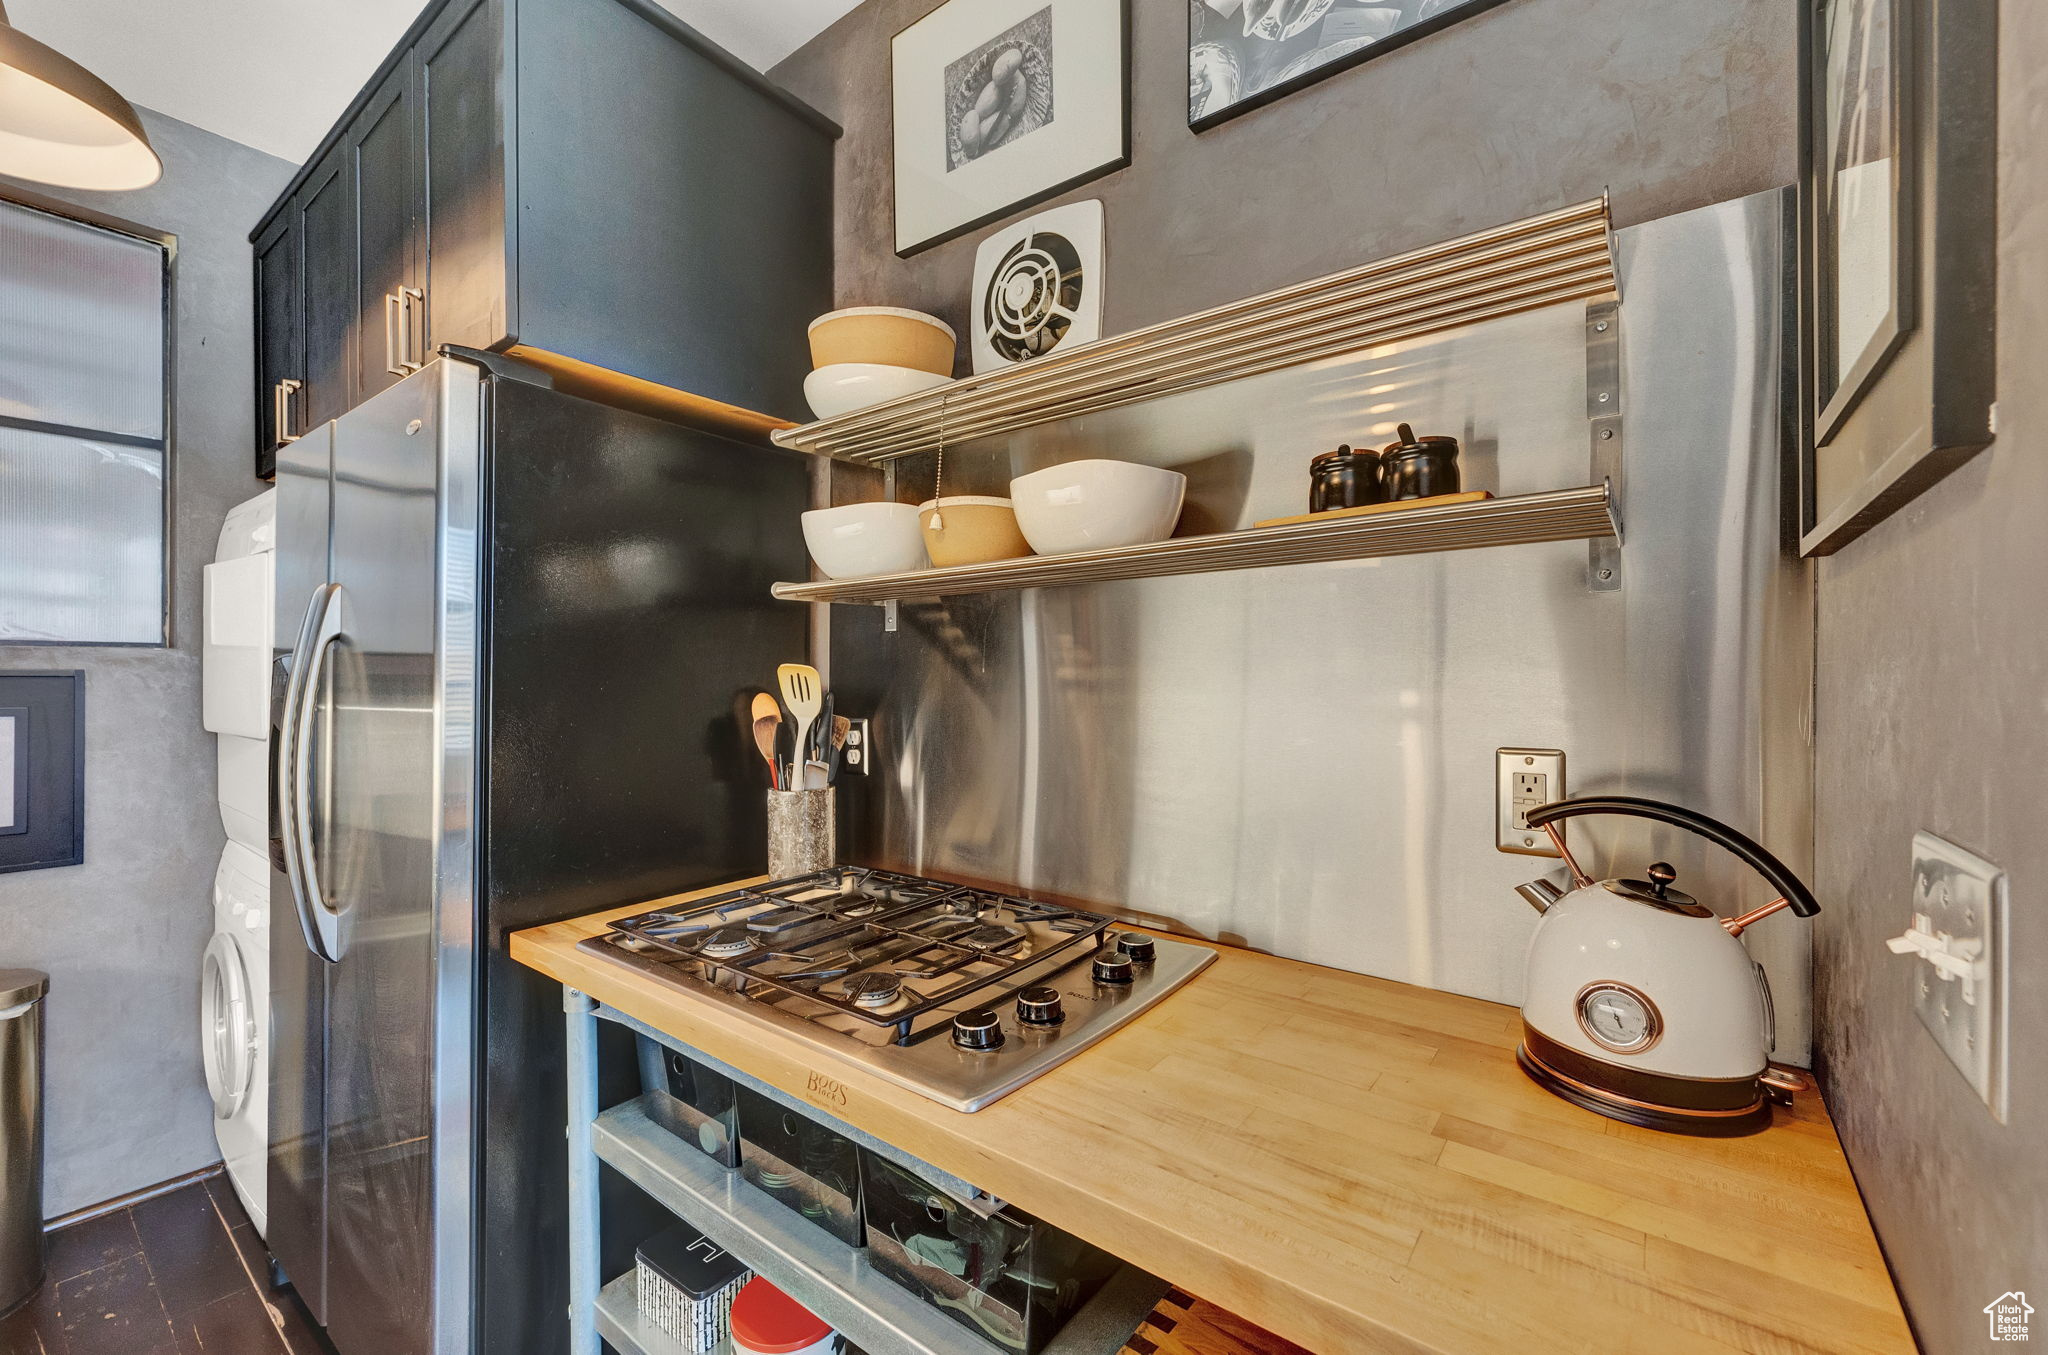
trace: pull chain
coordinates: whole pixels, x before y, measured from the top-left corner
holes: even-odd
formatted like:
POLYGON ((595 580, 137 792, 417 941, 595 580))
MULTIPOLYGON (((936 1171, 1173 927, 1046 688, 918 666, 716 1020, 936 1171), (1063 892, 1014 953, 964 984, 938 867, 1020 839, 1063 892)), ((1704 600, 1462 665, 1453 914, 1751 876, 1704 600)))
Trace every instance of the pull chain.
POLYGON ((947 402, 942 396, 939 424, 939 441, 935 474, 934 511, 927 524, 930 530, 941 533, 944 529, 942 511, 938 501, 942 496, 944 451, 946 447, 946 433, 945 429, 947 402))

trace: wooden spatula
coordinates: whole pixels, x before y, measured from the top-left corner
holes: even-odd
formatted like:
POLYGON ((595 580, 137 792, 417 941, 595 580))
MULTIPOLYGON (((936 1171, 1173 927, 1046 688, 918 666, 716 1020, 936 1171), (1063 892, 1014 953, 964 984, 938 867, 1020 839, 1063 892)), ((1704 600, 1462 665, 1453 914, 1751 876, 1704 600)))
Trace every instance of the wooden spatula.
POLYGON ((783 664, 778 669, 778 681, 784 704, 794 721, 793 772, 787 789, 801 789, 803 782, 803 766, 807 758, 807 740, 811 724, 818 716, 822 707, 823 689, 821 677, 815 668, 802 664, 783 664))

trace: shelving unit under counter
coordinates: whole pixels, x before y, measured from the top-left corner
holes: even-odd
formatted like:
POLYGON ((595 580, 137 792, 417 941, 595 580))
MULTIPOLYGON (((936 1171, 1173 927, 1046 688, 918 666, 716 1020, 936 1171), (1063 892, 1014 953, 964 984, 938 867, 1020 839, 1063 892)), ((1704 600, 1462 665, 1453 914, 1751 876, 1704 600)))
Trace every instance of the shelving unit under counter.
MULTIPOLYGON (((573 1284, 584 1292, 572 1306, 572 1350, 589 1355, 600 1338, 620 1355, 680 1355, 680 1345, 640 1320, 634 1272, 629 1271, 598 1287, 596 1263, 600 1225, 594 1167, 602 1162, 664 1208, 802 1304, 871 1355, 961 1355, 984 1348, 961 1325, 875 1269, 864 1255, 771 1199, 737 1172, 686 1146, 650 1118, 637 1098, 601 1111, 596 1110, 595 1022, 606 1019, 647 1035, 658 1033, 601 1005, 570 996, 570 1120, 573 1284)), ((1116 1355, 1168 1291, 1165 1281, 1126 1265, 1069 1320, 1044 1355, 1116 1355)))

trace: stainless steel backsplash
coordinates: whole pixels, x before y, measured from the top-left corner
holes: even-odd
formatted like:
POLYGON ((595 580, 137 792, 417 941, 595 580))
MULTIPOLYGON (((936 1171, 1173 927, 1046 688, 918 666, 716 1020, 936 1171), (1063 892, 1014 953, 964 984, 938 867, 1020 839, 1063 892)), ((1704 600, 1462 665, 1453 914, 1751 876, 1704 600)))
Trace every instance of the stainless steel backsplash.
MULTIPOLYGON (((1513 1003, 1534 916, 1511 889, 1556 863, 1496 852, 1492 837, 1494 749, 1514 745, 1564 748, 1571 792, 1623 792, 1676 800, 1754 833, 1803 873, 1810 859, 1812 579, 1782 544, 1786 194, 1769 192, 1620 231, 1624 544, 1619 591, 1590 590, 1586 543, 1543 544, 904 603, 893 634, 876 607, 833 608, 824 658, 843 713, 874 716, 877 774, 848 783, 845 860, 1005 883, 1303 960, 1513 1003)), ((1014 474, 1090 455, 1175 467, 1191 476, 1184 535, 1306 510, 1308 457, 1338 444, 1390 442, 1397 421, 1464 440, 1466 486, 1510 494, 1592 483, 1585 308, 1568 306, 947 451, 946 493, 1000 492, 1014 474)), ((1767 901, 1767 888, 1713 849, 1636 820, 1575 823, 1588 865, 1637 868, 1658 857, 1724 913, 1767 901)), ((1789 914, 1749 934, 1776 988, 1780 1057, 1803 1063, 1809 1042, 1809 937, 1789 914)), ((843 503, 886 493, 878 472, 838 466, 826 491, 843 503)), ((899 462, 894 498, 930 498, 938 468, 926 456, 899 462)))

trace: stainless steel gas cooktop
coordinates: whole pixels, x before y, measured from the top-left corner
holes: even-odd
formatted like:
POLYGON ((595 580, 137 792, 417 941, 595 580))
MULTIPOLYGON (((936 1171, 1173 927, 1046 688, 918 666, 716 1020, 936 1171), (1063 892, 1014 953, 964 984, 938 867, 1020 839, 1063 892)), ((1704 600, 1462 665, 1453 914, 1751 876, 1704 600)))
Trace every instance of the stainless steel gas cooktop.
POLYGON ((1138 1016, 1214 960, 1213 950, 1136 933, 1116 934, 1113 918, 980 889, 878 870, 842 866, 815 874, 723 894, 616 920, 612 932, 582 941, 582 948, 799 1037, 909 1089, 964 1112, 978 1110, 1138 1016))

